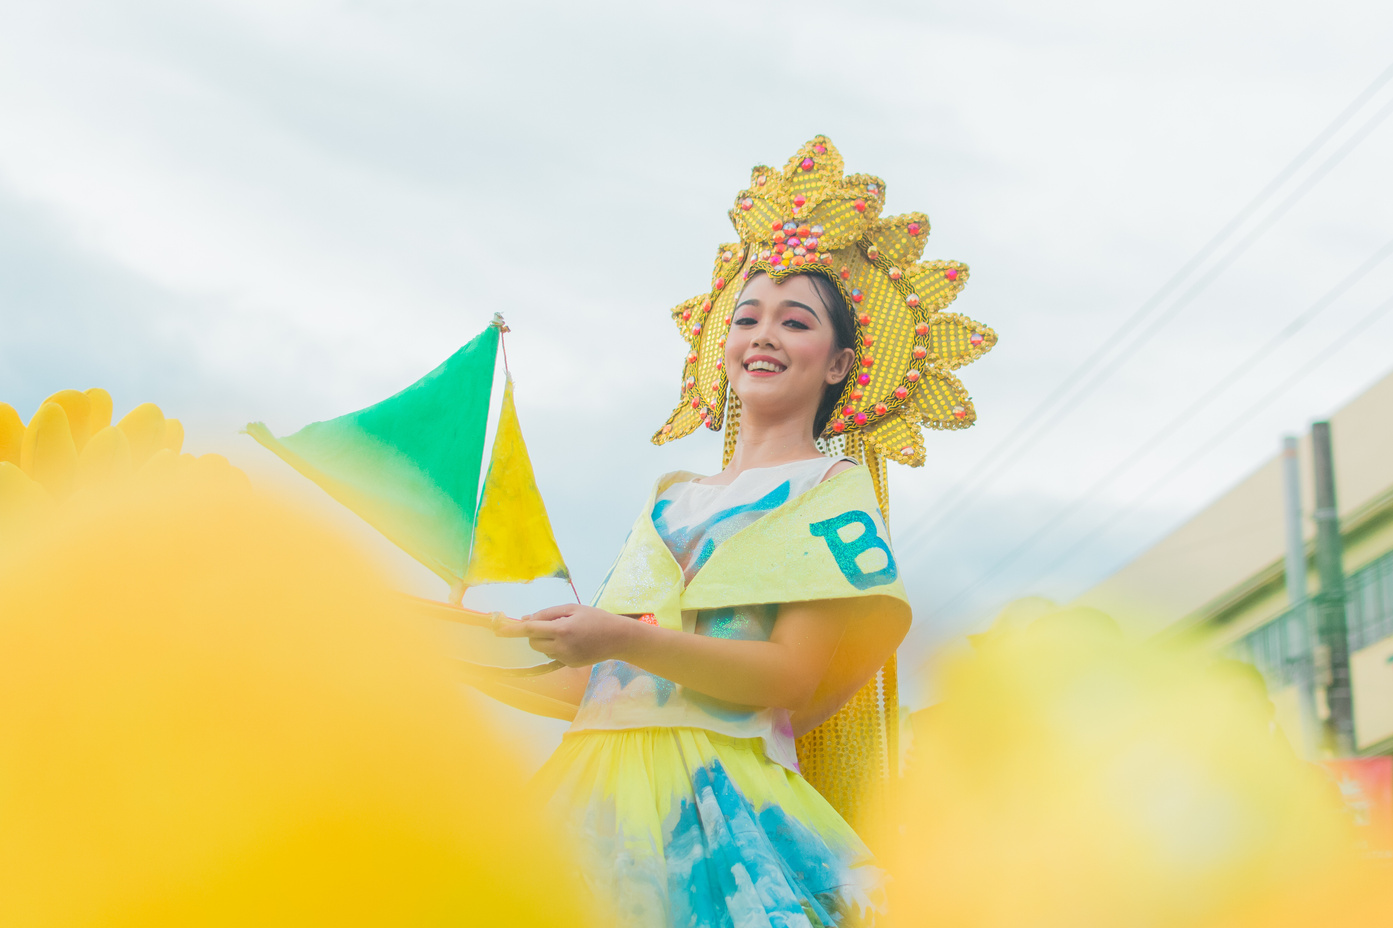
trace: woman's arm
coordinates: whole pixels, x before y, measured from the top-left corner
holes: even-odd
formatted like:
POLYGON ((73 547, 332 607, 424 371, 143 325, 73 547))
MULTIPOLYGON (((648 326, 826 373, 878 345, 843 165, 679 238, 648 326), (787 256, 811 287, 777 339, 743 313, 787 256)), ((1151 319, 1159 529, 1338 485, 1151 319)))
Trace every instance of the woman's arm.
POLYGON ((792 715, 791 722, 796 736, 802 736, 832 716, 861 689, 892 656, 909 629, 909 615, 907 610, 897 609, 886 597, 867 597, 858 601, 857 634, 845 635, 831 665, 810 701, 792 715))
POLYGON ((607 659, 619 659, 713 698, 742 705, 801 709, 812 699, 857 609, 857 599, 782 604, 769 642, 719 639, 662 628, 586 606, 566 605, 543 610, 514 623, 501 624, 495 631, 503 637, 528 637, 533 649, 573 667, 607 659))

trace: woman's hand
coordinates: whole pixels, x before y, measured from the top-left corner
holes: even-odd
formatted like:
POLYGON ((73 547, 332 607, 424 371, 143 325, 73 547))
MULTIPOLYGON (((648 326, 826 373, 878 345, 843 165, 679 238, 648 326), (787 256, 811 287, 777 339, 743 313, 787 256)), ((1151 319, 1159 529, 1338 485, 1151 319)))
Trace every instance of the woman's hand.
POLYGON ((582 666, 604 660, 620 660, 699 693, 737 705, 786 708, 805 719, 820 722, 866 681, 893 651, 908 628, 909 610, 888 610, 873 597, 780 604, 773 631, 768 641, 716 638, 660 627, 583 605, 560 605, 514 621, 500 616, 493 625, 498 636, 529 639, 532 648, 569 666, 582 666), (832 668, 845 632, 854 625, 864 629, 832 668))
POLYGON ((550 658, 572 667, 583 666, 618 657, 628 644, 636 626, 648 628, 636 620, 584 605, 569 604, 544 609, 518 620, 502 619, 494 624, 494 633, 500 637, 527 637, 531 647, 550 658))

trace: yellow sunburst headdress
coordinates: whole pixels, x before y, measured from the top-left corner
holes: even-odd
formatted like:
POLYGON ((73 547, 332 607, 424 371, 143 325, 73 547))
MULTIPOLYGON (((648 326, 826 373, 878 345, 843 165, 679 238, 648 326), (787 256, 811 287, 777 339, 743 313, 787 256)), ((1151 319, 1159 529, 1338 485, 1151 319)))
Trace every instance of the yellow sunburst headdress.
MULTIPOLYGON (((729 214, 740 241, 719 246, 710 291, 679 304, 671 313, 689 347, 683 370, 681 402, 652 440, 658 445, 689 434, 702 424, 715 431, 725 427, 725 463, 729 463, 738 430, 739 400, 729 390, 722 358, 735 302, 745 280, 761 270, 778 282, 798 273, 821 273, 839 287, 856 324, 856 365, 843 390, 837 410, 818 439, 824 451, 846 454, 868 465, 887 525, 886 460, 920 467, 926 458, 921 428, 954 429, 969 427, 977 417, 970 397, 952 371, 976 360, 996 344, 995 332, 967 317, 943 312, 968 282, 968 266, 949 260, 920 261, 930 224, 922 212, 882 218, 885 182, 870 175, 843 176, 843 159, 828 139, 820 135, 806 143, 781 169, 754 167, 750 187, 740 192, 729 214)), ((804 776, 853 824, 868 822, 883 795, 882 786, 898 770, 898 698, 894 658, 832 718, 796 742, 804 776)))
MULTIPOLYGON (((702 424, 719 431, 727 418, 728 386, 723 364, 724 345, 735 301, 744 281, 761 270, 777 281, 809 271, 823 274, 838 286, 857 323, 856 366, 821 440, 846 439, 848 452, 873 451, 881 458, 920 467, 925 459, 921 425, 939 429, 965 428, 976 419, 971 399, 952 371, 979 358, 997 342, 994 331, 964 316, 942 312, 963 288, 969 275, 967 266, 951 260, 920 262, 930 221, 922 212, 882 218, 885 182, 870 175, 843 176, 843 159, 827 138, 819 136, 806 143, 780 171, 762 166, 753 168, 751 186, 739 193, 729 214, 740 241, 719 246, 710 291, 683 302, 671 312, 690 348, 683 371, 682 401, 653 439, 657 445, 689 434, 702 424)), ((736 429, 730 428, 726 443, 731 447, 736 429)))

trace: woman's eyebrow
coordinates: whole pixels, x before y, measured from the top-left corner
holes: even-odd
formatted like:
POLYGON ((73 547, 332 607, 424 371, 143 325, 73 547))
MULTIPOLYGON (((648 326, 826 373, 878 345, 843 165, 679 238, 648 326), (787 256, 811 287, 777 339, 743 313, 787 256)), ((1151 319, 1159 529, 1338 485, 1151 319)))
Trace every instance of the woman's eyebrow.
POLYGON ((808 305, 803 303, 791 300, 783 300, 781 305, 785 306, 802 308, 810 313, 821 322, 820 317, 814 308, 808 305))
MULTIPOLYGON (((807 311, 816 319, 820 322, 821 318, 814 308, 804 303, 792 300, 784 300, 779 305, 783 307, 794 307, 803 309, 807 311)), ((750 304, 754 304, 759 305, 760 301, 755 298, 750 298, 738 301, 734 308, 738 310, 745 305, 750 304)))

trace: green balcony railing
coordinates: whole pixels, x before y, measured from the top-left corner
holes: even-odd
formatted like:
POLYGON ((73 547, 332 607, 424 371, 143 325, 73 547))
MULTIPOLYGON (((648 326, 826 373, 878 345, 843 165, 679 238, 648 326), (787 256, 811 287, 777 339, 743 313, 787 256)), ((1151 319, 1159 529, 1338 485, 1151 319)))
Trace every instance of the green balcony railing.
MULTIPOLYGON (((1236 641, 1226 650, 1230 655, 1253 664, 1262 674, 1272 689, 1283 688, 1310 672, 1311 638, 1308 614, 1310 600, 1300 603, 1236 641)), ((1354 651, 1393 635, 1393 552, 1389 552, 1346 577, 1346 617, 1350 650, 1354 651)))
POLYGON ((1271 689, 1279 689, 1297 681, 1310 669, 1311 641, 1307 617, 1308 602, 1303 602, 1250 632, 1228 647, 1229 656, 1252 663, 1262 674, 1271 689))
POLYGON ((1350 650, 1358 650, 1393 634, 1393 551, 1349 575, 1346 581, 1346 618, 1349 630, 1350 650))

